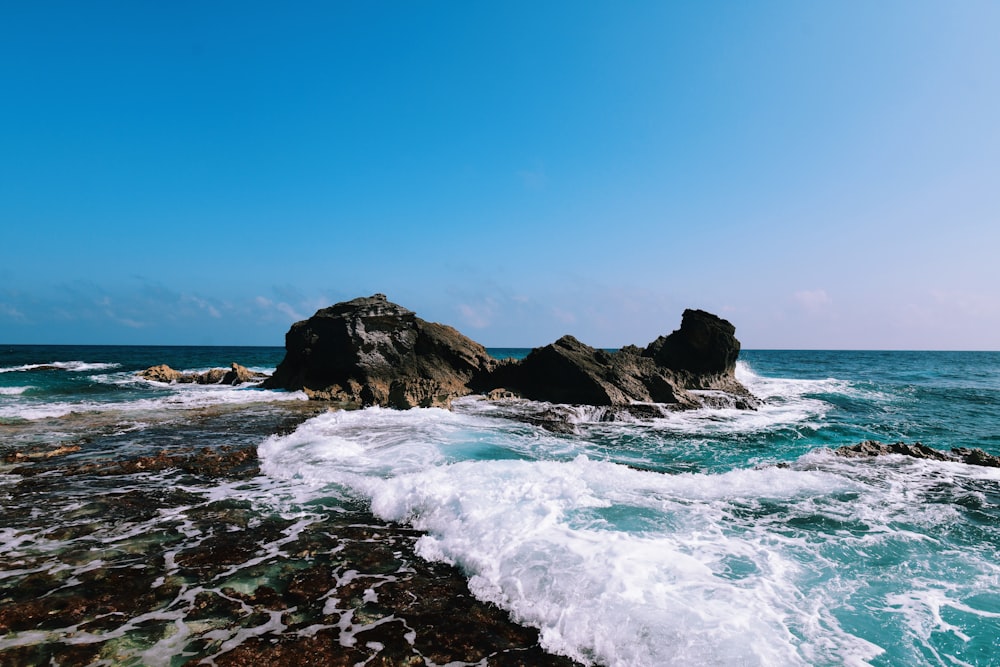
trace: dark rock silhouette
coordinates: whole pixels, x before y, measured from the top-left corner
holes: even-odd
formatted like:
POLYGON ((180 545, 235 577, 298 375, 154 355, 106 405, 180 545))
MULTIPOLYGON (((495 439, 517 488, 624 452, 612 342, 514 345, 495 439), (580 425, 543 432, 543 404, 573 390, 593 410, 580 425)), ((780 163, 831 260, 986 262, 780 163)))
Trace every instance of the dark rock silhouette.
POLYGON ((644 349, 629 345, 615 352, 592 348, 567 335, 549 345, 534 349, 521 363, 499 369, 487 380, 530 399, 549 402, 606 406, 629 406, 639 403, 671 404, 676 408, 696 408, 717 397, 692 394, 690 390, 706 390, 726 393, 725 400, 717 400, 718 407, 756 408, 758 401, 735 377, 735 363, 741 345, 734 336, 735 327, 726 321, 700 310, 685 310, 680 330, 658 339, 644 349))
POLYGON ((646 348, 642 355, 653 358, 658 365, 676 371, 686 371, 696 375, 712 375, 733 374, 740 349, 739 341, 735 338, 735 328, 730 322, 702 310, 687 309, 683 312, 681 327, 666 337, 659 337, 646 348))
POLYGON ((522 362, 491 359, 484 347, 448 326, 424 321, 411 312, 378 294, 336 304, 321 310, 307 320, 295 323, 286 335, 286 356, 263 387, 305 391, 311 398, 335 401, 348 405, 379 405, 397 408, 447 406, 455 398, 476 392, 495 398, 516 396, 551 403, 633 407, 637 403, 667 404, 678 410, 709 405, 755 409, 758 400, 735 379, 734 370, 740 347, 732 324, 701 310, 685 310, 680 329, 642 349, 631 345, 614 352, 596 349, 566 335, 548 346, 534 349, 522 362))
POLYGON ((383 293, 336 304, 321 310, 307 320, 295 323, 286 335, 286 356, 264 387, 303 390, 312 398, 359 405, 380 405, 404 409, 411 407, 448 407, 452 399, 471 393, 470 382, 491 370, 496 364, 483 347, 449 326, 424 321, 409 310, 388 301, 383 293))

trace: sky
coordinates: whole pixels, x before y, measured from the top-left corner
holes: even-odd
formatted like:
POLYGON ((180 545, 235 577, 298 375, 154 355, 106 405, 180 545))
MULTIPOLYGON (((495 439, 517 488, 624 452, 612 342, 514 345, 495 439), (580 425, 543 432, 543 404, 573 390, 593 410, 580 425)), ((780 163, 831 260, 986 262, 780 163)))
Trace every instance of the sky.
POLYGON ((569 333, 598 348, 644 343, 677 328, 684 308, 702 308, 732 321, 746 349, 1000 349, 1000 3, 990 1, 636 2, 57 2, 0 3, 0 343, 281 345, 289 325, 332 303, 380 292, 427 320, 447 323, 487 346, 537 346, 569 333))

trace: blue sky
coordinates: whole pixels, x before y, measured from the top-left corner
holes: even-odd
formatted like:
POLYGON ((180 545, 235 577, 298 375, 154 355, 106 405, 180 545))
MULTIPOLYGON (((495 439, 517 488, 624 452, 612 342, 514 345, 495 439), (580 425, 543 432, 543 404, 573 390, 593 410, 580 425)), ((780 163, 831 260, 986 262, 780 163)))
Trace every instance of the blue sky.
POLYGON ((596 346, 643 344, 677 327, 684 307, 706 308, 731 320, 746 348, 909 349, 1000 349, 1000 4, 993 2, 671 2, 66 3, 42 2, 0 4, 0 343, 276 344, 292 322, 334 302, 380 291, 429 320, 449 323, 488 346, 538 346, 569 332, 596 346))

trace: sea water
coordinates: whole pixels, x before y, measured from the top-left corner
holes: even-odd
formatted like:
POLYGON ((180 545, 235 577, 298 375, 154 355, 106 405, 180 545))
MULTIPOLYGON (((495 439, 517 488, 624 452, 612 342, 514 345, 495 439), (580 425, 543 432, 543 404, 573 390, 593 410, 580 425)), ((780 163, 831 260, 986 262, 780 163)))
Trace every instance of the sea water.
MULTIPOLYGON (((419 529, 418 555, 460 567, 475 595, 508 611, 515 621, 538 629, 545 649, 594 665, 1000 665, 1000 469, 892 456, 858 460, 834 456, 832 448, 865 440, 921 442, 934 448, 975 447, 1000 455, 1000 353, 744 351, 736 375, 764 403, 759 410, 701 409, 650 420, 601 421, 599 411, 576 408, 558 433, 518 417, 538 407, 516 401, 458 400, 452 409, 336 411, 316 415, 286 434, 255 434, 247 422, 305 398, 296 392, 150 383, 136 378, 134 371, 163 361, 186 371, 237 362, 262 370, 274 368, 283 351, 273 348, 18 348, 0 355, 0 423, 7 426, 6 448, 61 442, 83 419, 92 437, 73 457, 105 457, 164 446, 175 431, 208 443, 258 444, 261 478, 232 492, 261 511, 295 517, 316 504, 363 503, 376 517, 419 529), (222 409, 233 411, 232 428, 199 431, 189 423, 191 413, 222 409)), ((46 548, 30 531, 11 524, 3 530, 7 550, 46 548)), ((263 551, 257 562, 278 561, 286 555, 278 548, 263 551)), ((153 662, 176 642, 144 654, 153 662)), ((497 356, 524 355, 522 350, 493 350, 497 356)))

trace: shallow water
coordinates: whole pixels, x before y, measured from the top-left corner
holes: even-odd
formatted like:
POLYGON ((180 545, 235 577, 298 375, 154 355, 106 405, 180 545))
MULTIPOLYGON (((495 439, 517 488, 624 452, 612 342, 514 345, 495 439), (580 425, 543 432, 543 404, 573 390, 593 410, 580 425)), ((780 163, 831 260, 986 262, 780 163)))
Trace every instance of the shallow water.
POLYGON ((326 412, 295 394, 235 388, 158 385, 135 379, 133 371, 160 362, 191 371, 236 362, 267 371, 281 359, 281 349, 151 348, 20 348, 0 358, 0 417, 4 451, 23 455, 3 468, 0 580, 8 607, 22 590, 78 590, 84 599, 120 570, 138 574, 147 591, 175 587, 122 616, 109 599, 62 611, 36 627, 0 627, 0 657, 40 646, 101 646, 90 660, 172 665, 211 656, 220 665, 272 637, 280 642, 328 639, 325 645, 377 656, 392 641, 429 663, 499 661, 516 655, 483 635, 478 653, 445 650, 453 639, 431 636, 432 622, 408 626, 401 601, 408 590, 449 599, 458 576, 479 601, 491 603, 537 633, 519 640, 587 664, 1000 665, 1000 470, 893 456, 865 460, 835 457, 829 448, 868 439, 918 441, 935 448, 978 447, 1000 455, 1000 353, 964 353, 747 351, 737 375, 765 404, 756 412, 720 409, 670 413, 660 419, 606 422, 592 408, 571 411, 570 428, 554 432, 522 418, 540 405, 461 399, 452 410, 326 412), (206 447, 213 452, 250 447, 259 452, 259 470, 247 464, 206 477, 192 457, 206 447), (383 545, 363 578, 336 555, 357 543, 383 545), (159 451, 181 458, 150 472, 114 467, 124 456, 157 468, 159 451), (333 592, 356 576, 365 583, 352 604, 333 592), (313 589, 296 583, 304 574, 325 579, 313 589), (441 579, 411 573, 439 563, 441 579), (386 637, 357 641, 378 626, 386 637), (364 605, 379 609, 359 623, 364 605), (60 447, 80 448, 45 459, 60 447), (428 581, 453 581, 437 590, 428 581))

